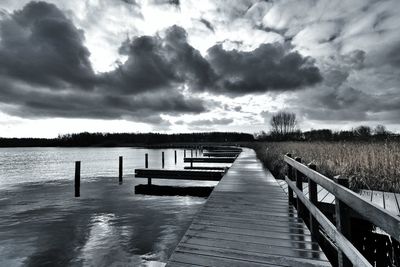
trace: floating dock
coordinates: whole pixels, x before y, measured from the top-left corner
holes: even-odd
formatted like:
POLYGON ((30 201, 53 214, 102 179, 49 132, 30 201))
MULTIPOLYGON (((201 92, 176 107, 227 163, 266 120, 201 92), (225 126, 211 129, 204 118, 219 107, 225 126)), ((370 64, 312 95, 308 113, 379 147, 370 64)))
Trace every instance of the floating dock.
POLYGON ((213 191, 202 209, 196 217, 171 256, 166 266, 310 266, 331 266, 318 244, 311 239, 311 234, 302 220, 297 217, 297 213, 293 206, 289 204, 287 196, 270 172, 263 169, 253 150, 244 149, 213 191))
POLYGON ((236 157, 185 157, 183 162, 200 163, 232 163, 235 161, 236 157))
POLYGON ((215 181, 220 181, 225 172, 224 170, 197 170, 193 169, 177 170, 155 169, 135 169, 135 178, 143 178, 166 179, 189 180, 215 181))
POLYGON ((208 157, 236 157, 241 153, 239 152, 205 152, 204 151, 203 156, 208 157))

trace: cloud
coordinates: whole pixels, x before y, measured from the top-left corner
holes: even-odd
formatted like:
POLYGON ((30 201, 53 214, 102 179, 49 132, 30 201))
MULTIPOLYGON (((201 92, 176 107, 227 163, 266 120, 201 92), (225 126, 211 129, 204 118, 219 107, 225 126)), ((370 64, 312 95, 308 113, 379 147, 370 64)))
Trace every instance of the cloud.
POLYGON ((227 51, 223 49, 221 44, 215 45, 208 50, 207 58, 219 77, 218 86, 214 87, 214 91, 220 93, 226 93, 236 95, 240 95, 252 93, 260 93, 268 91, 276 91, 295 90, 307 86, 314 85, 322 80, 322 77, 312 58, 302 56, 297 52, 286 52, 284 46, 278 43, 272 44, 263 44, 254 50, 250 52, 234 50, 227 51))
POLYGON ((191 80, 196 85, 197 69, 207 63, 186 41, 185 32, 179 28, 172 28, 167 31, 164 39, 160 37, 139 37, 121 47, 121 51, 128 56, 128 60, 114 71, 101 74, 94 74, 89 58, 90 54, 84 43, 84 33, 73 24, 55 5, 42 2, 31 2, 21 9, 3 17, 0 23, 0 79, 2 86, 0 92, 0 102, 4 103, 2 110, 10 114, 28 118, 49 117, 115 119, 119 118, 157 123, 162 121, 160 114, 200 113, 206 111, 203 100, 197 97, 185 95, 178 87, 185 80, 191 80), (192 64, 192 68, 186 68, 185 63, 192 64))
POLYGON ((1 20, 0 33, 0 74, 20 80, 28 83, 53 87, 58 88, 70 85, 85 89, 92 89, 96 79, 89 58, 90 54, 87 48, 83 44, 84 38, 83 32, 75 27, 71 21, 54 5, 43 2, 29 2, 22 10, 17 11, 1 20))
POLYGON ((211 127, 217 125, 228 125, 232 123, 233 123, 234 120, 229 118, 223 118, 217 119, 219 118, 214 118, 212 119, 203 119, 195 120, 188 122, 181 120, 176 121, 175 124, 180 125, 186 125, 198 128, 196 127, 211 127))
POLYGON ((200 22, 207 28, 212 32, 215 32, 215 30, 212 24, 207 20, 203 18, 199 20, 201 21, 200 22))
POLYGON ((176 26, 172 26, 165 31, 165 36, 142 36, 134 38, 132 41, 128 40, 124 42, 120 49, 120 53, 127 55, 128 59, 115 70, 102 75, 102 82, 114 88, 128 94, 142 91, 155 90, 162 88, 174 86, 185 83, 194 89, 210 86, 215 78, 212 70, 209 64, 201 55, 198 51, 188 44, 186 31, 180 27, 176 26))

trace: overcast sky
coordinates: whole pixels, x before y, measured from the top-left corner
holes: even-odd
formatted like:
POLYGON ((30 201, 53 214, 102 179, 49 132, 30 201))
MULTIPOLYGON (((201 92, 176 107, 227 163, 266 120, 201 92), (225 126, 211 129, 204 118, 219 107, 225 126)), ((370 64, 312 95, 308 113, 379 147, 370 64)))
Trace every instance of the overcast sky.
POLYGON ((149 132, 238 131, 252 133, 269 129, 269 120, 274 113, 283 110, 295 112, 302 130, 320 128, 347 129, 363 124, 372 126, 383 124, 393 131, 400 131, 400 1, 345 0, 341 1, 323 0, 230 1, 160 0, 51 0, 44 2, 17 0, 0 0, 0 137, 54 137, 60 134, 85 131, 94 132, 149 132))

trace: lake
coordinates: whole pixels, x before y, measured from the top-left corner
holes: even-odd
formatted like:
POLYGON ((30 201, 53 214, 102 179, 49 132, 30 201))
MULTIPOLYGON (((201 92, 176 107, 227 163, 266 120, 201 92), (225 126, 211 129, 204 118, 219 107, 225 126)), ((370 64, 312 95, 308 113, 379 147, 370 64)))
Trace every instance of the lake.
MULTIPOLYGON (((178 150, 178 164, 174 164, 174 149, 110 148, 0 148, 0 266, 162 266, 180 240, 194 216, 205 202, 205 198, 186 196, 154 196, 135 194, 135 185, 148 183, 146 179, 134 179, 134 168, 144 168, 144 154, 149 153, 149 168, 161 168, 161 152, 165 151, 165 167, 172 169, 183 169, 183 150, 178 150), (74 198, 74 164, 77 160, 81 161, 81 198, 74 198), (118 156, 124 156, 124 181, 121 186, 118 182, 118 156)), ((215 186, 215 182, 161 180, 153 179, 153 184, 188 186, 215 186)))

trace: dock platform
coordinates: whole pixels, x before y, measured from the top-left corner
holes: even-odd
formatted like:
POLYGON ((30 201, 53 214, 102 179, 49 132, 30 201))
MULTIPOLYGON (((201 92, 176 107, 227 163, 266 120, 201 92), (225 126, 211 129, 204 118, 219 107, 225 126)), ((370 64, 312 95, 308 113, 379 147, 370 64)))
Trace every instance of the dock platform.
POLYGON ((145 178, 166 179, 189 180, 199 180, 216 181, 220 181, 225 172, 224 170, 200 170, 192 169, 178 170, 156 169, 135 169, 135 177, 140 178, 145 178))
POLYGON ((185 164, 186 162, 199 163, 232 163, 235 161, 236 157, 185 157, 184 160, 185 164))
POLYGON ((314 266, 332 266, 329 262, 317 243, 312 241, 311 234, 302 220, 297 217, 297 213, 293 206, 289 204, 287 196, 270 172, 263 169, 253 150, 244 149, 213 191, 202 209, 196 217, 171 256, 166 266, 314 266))

